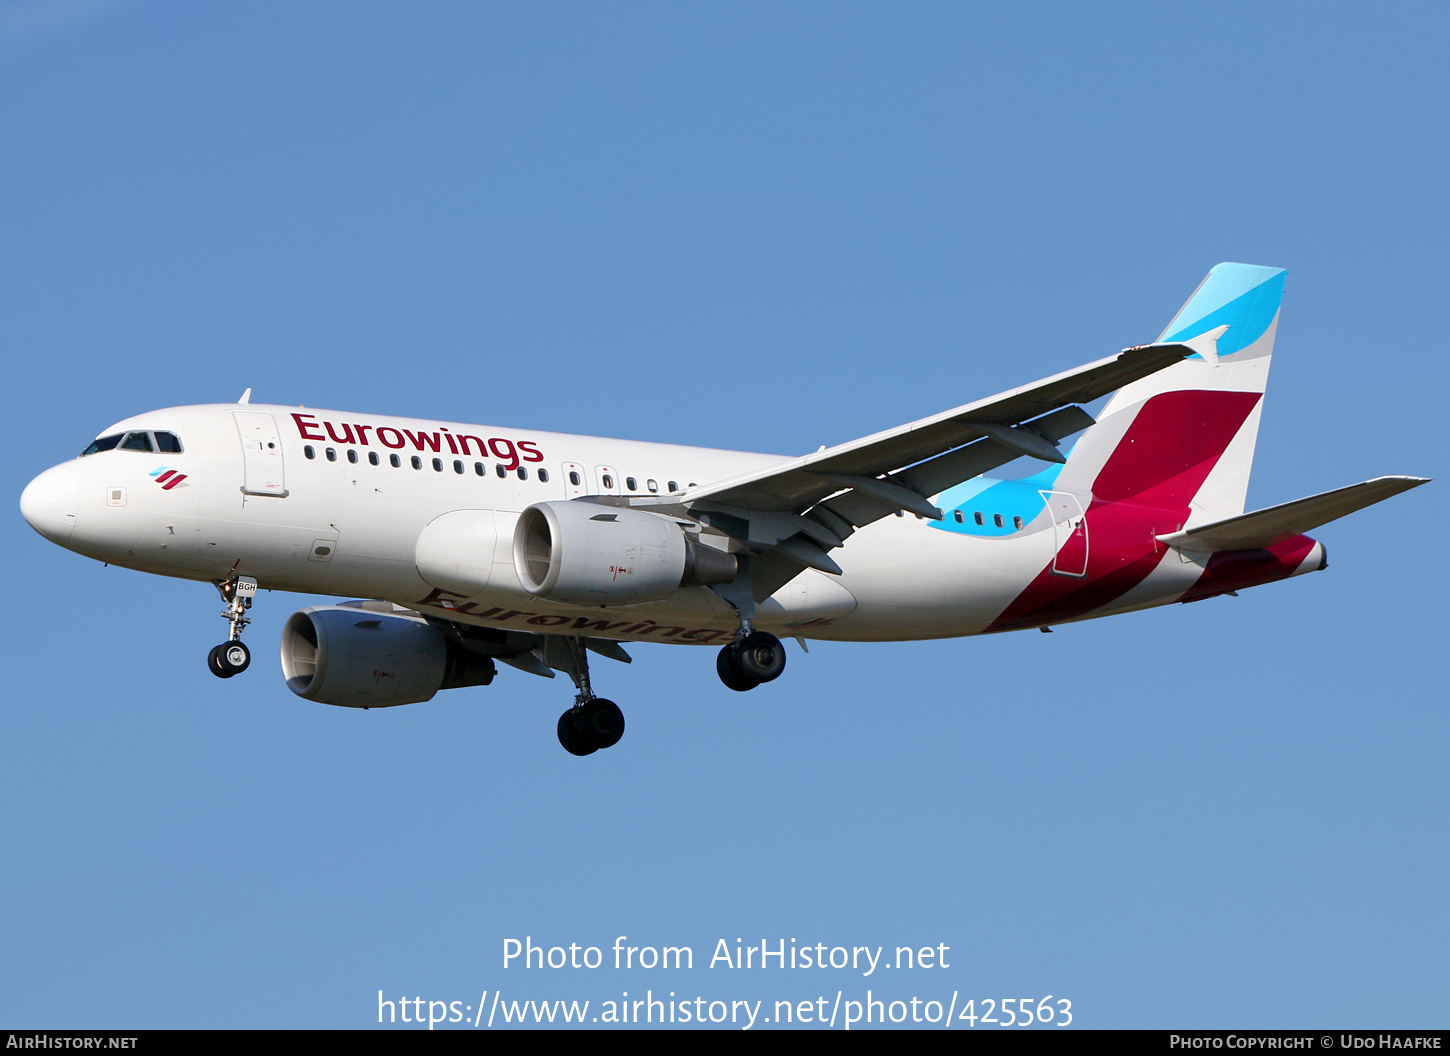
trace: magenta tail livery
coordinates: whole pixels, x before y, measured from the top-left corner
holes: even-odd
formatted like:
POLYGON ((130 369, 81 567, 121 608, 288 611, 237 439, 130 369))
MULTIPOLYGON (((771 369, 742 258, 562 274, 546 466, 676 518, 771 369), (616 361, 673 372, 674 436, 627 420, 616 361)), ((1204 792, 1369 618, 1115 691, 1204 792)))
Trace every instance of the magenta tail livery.
POLYGON ((208 658, 214 674, 231 678, 251 663, 241 638, 257 588, 374 599, 296 611, 284 628, 280 659, 288 687, 308 700, 360 709, 423 702, 442 689, 490 684, 500 663, 544 677, 565 671, 578 693, 557 724, 562 746, 578 756, 615 745, 625 729, 621 709, 592 691, 588 654, 628 662, 622 641, 713 645, 720 680, 742 692, 779 677, 787 659, 779 636, 854 641, 942 638, 1038 627, 1223 594, 1325 568, 1324 548, 1304 532, 1427 481, 1389 476, 1245 514, 1244 504, 1284 286, 1284 270, 1224 263, 1215 267, 1157 341, 1038 382, 799 459, 247 402, 171 408, 129 418, 107 429, 76 459, 41 473, 21 495, 21 513, 44 538, 91 558, 148 572, 213 583, 222 595, 232 633, 208 658), (1025 455, 1048 465, 1030 478, 999 480, 985 475, 1025 455), (1113 394, 1096 420, 1080 406, 1113 394), (1059 445, 1081 432, 1067 455, 1059 445))

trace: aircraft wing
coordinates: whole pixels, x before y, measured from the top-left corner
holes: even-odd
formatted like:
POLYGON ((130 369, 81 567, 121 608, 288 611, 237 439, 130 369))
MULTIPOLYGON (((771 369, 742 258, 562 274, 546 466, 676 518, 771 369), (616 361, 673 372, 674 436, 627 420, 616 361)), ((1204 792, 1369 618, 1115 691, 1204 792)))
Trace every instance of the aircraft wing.
POLYGON ((829 495, 857 486, 873 495, 889 494, 904 501, 896 507, 926 514, 926 497, 1025 454, 1058 462, 1064 461, 1054 443, 1094 423, 1092 418, 1078 407, 1185 358, 1196 350, 1184 344, 1170 343, 1132 347, 1119 354, 1028 385, 774 466, 692 489, 682 498, 687 505, 705 500, 753 510, 801 513, 829 495), (875 477, 878 483, 915 492, 919 501, 862 483, 875 477))
MULTIPOLYGON (((783 463, 700 486, 666 500, 628 500, 631 505, 670 507, 688 514, 731 539, 731 552, 749 555, 749 592, 759 602, 808 567, 832 574, 842 571, 827 551, 839 546, 858 528, 902 510, 939 521, 943 515, 927 498, 1024 455, 1060 463, 1066 461, 1055 444, 1095 422, 1078 404, 1090 402, 1202 350, 1192 344, 1162 343, 1129 348, 1113 356, 998 395, 783 463)), ((713 589, 734 604, 749 604, 739 586, 713 589)))

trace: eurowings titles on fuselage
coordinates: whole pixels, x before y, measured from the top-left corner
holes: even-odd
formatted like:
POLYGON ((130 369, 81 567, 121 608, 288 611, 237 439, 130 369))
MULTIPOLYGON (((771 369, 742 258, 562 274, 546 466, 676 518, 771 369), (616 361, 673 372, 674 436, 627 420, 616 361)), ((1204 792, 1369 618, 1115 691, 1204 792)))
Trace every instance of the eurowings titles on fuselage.
POLYGON ((215 675, 232 678, 251 663, 242 635, 257 588, 371 599, 299 610, 284 628, 281 666, 290 689, 309 700, 364 709, 424 701, 441 689, 489 684, 500 663, 535 674, 567 673, 578 693, 556 728, 563 747, 580 756, 614 744, 624 732, 621 709, 592 692, 588 654, 628 661, 621 641, 717 645, 717 675, 742 692, 779 677, 786 663, 781 637, 874 641, 962 636, 1039 627, 1237 591, 1325 567, 1324 548, 1304 532, 1425 480, 1388 477, 1246 515, 1245 495, 1282 298, 1283 269, 1231 264, 1215 267, 1157 342, 916 422, 797 458, 246 402, 173 408, 126 419, 102 433, 79 458, 41 473, 22 495, 22 513, 46 539, 106 563, 215 584, 226 604, 231 634, 207 659, 215 675), (1026 454, 1048 464, 1027 478, 995 481, 988 473, 1026 454), (1081 406, 1113 393, 1096 419, 1081 406))

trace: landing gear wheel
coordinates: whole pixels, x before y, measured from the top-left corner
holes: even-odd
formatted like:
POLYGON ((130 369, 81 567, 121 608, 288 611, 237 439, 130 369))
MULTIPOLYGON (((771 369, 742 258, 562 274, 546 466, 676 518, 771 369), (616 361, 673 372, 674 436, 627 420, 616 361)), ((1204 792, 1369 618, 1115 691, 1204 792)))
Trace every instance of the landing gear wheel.
POLYGON ((221 678, 229 678, 246 670, 250 662, 250 653, 246 646, 238 640, 220 644, 212 649, 208 658, 208 665, 214 675, 221 678))
POLYGON ((786 654, 783 645, 777 637, 766 632, 757 631, 750 634, 733 646, 737 666, 744 677, 758 684, 774 680, 783 672, 786 662, 786 654))
POLYGON ((723 647, 717 656, 717 674, 726 687, 739 692, 744 692, 755 688, 758 683, 746 677, 740 668, 733 643, 723 647))
POLYGON ((574 709, 570 708, 560 716, 557 726, 557 733, 561 746, 570 753, 576 756, 587 756, 598 749, 591 744, 587 743, 583 733, 578 729, 574 720, 574 709))
POLYGON ((618 743, 624 733, 625 721, 622 712, 614 702, 601 698, 596 698, 584 704, 579 710, 575 719, 576 729, 581 730, 589 742, 597 749, 606 749, 618 743))

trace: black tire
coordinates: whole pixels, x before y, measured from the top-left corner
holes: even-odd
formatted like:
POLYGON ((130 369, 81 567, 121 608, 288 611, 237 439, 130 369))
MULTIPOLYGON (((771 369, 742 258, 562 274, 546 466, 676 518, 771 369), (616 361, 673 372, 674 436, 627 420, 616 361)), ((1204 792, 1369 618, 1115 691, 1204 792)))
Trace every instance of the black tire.
POLYGON ((755 688, 758 683, 750 679, 740 670, 735 653, 735 646, 731 644, 722 648, 717 656, 717 674, 726 687, 738 692, 744 692, 755 688))
POLYGON ((783 645, 777 637, 766 632, 756 632, 752 633, 734 646, 737 666, 744 676, 756 683, 766 683, 778 678, 785 668, 786 654, 783 645))
POLYGON ((622 712, 614 702, 601 698, 595 698, 580 708, 575 720, 576 728, 582 731, 584 738, 597 749, 607 749, 618 743, 624 733, 625 721, 622 712))
POLYGON ((219 656, 222 646, 219 645, 213 648, 208 655, 207 665, 209 670, 217 677, 225 679, 231 677, 232 672, 226 669, 222 664, 219 656))
POLYGON ((576 726, 575 722, 574 709, 570 708, 560 716, 557 726, 557 735, 561 745, 568 752, 576 756, 587 756, 598 749, 586 742, 581 732, 576 726))
POLYGON ((250 663, 250 653, 246 646, 239 641, 229 641, 212 648, 208 658, 208 665, 214 675, 221 678, 230 678, 246 670, 250 663))

